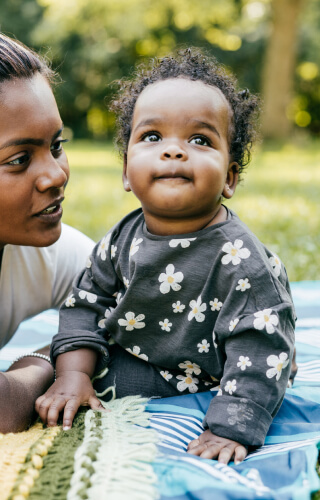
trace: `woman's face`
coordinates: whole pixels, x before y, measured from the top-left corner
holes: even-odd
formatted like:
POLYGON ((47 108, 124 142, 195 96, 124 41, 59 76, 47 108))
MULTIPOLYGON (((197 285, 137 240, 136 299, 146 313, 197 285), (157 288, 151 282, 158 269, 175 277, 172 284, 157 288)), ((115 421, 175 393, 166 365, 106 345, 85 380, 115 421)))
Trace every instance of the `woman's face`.
POLYGON ((46 79, 40 73, 29 79, 17 79, 0 84, 0 249, 7 244, 15 244, 40 247, 53 244, 60 237, 62 211, 61 204, 64 198, 64 190, 69 178, 69 166, 62 144, 62 134, 63 126, 52 91, 46 79))

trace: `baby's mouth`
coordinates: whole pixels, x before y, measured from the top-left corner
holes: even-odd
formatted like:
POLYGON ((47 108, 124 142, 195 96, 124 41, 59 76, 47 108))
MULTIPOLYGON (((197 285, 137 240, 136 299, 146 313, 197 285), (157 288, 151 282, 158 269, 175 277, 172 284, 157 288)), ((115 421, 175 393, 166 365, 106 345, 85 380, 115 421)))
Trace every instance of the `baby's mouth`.
POLYGON ((180 173, 165 173, 161 175, 156 177, 155 179, 158 180, 164 180, 177 179, 181 179, 186 181, 190 181, 191 179, 188 177, 180 173))

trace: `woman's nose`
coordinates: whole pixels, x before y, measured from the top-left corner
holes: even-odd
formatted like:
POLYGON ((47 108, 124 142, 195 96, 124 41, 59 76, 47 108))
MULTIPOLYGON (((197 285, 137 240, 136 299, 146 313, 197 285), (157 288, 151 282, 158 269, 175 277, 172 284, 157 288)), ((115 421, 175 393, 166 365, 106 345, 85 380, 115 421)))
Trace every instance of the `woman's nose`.
POLYGON ((67 183, 69 178, 69 167, 68 162, 66 156, 63 160, 62 158, 56 159, 51 156, 51 159, 49 158, 39 166, 40 171, 37 177, 36 186, 39 191, 43 192, 51 188, 60 188, 64 187, 67 183))
POLYGON ((169 144, 162 150, 161 157, 162 160, 174 159, 178 159, 184 161, 188 159, 188 155, 185 149, 177 142, 178 143, 169 144))

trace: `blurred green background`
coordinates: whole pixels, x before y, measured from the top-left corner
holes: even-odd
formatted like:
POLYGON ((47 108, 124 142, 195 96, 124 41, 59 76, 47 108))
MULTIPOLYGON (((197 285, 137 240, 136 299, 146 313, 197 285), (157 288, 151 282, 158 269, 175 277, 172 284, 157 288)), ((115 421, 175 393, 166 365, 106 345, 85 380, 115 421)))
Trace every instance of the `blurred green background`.
POLYGON ((320 227, 318 203, 320 188, 320 0, 163 0, 157 3, 146 0, 67 0, 12 0, 0 4, 0 31, 20 40, 49 58, 62 79, 55 91, 68 138, 74 139, 66 145, 72 173, 64 209, 64 220, 98 240, 121 217, 139 204, 132 195, 124 192, 121 182, 121 162, 112 145, 114 117, 108 110, 108 103, 117 87, 115 83, 120 77, 129 77, 135 64, 145 58, 165 55, 178 45, 203 47, 238 76, 240 85, 261 94, 264 105, 261 117, 262 143, 257 146, 244 181, 229 204, 270 249, 278 253, 285 263, 291 280, 320 279, 320 227))

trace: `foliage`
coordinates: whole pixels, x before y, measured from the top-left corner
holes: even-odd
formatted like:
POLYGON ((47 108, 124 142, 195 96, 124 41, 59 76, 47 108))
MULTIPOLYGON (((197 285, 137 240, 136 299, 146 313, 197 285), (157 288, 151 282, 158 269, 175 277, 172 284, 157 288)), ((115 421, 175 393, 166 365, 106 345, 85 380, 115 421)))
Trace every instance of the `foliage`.
MULTIPOLYGON (((320 244, 320 221, 318 215, 318 203, 320 188, 320 141, 309 141, 298 146, 290 145, 269 144, 255 154, 253 161, 249 166, 243 183, 238 187, 234 197, 228 204, 271 250, 275 251, 284 260, 291 281, 320 279, 320 262, 317 257, 320 244)), ((66 146, 72 173, 64 206, 64 221, 82 230, 96 240, 100 239, 118 220, 132 210, 138 207, 139 203, 131 193, 126 193, 122 186, 121 176, 122 170, 120 160, 110 144, 93 143, 85 141, 76 141, 66 146)))
MULTIPOLYGON (((200 46, 205 48, 236 73, 242 86, 248 87, 255 92, 259 91, 264 51, 271 27, 272 0, 176 0, 163 0, 157 3, 146 0, 97 0, 90 2, 83 0, 71 0, 66 4, 65 0, 12 0, 1 5, 1 29, 37 49, 48 53, 62 77, 64 83, 57 88, 57 95, 64 122, 77 137, 107 137, 112 134, 113 118, 108 111, 107 103, 115 87, 111 83, 123 76, 128 76, 136 62, 145 57, 162 56, 179 44, 200 46)), ((305 0, 305 7, 301 20, 299 44, 299 58, 296 74, 296 95, 288 109, 288 115, 298 126, 316 133, 320 128, 320 39, 319 35, 320 13, 320 0, 305 0)))

